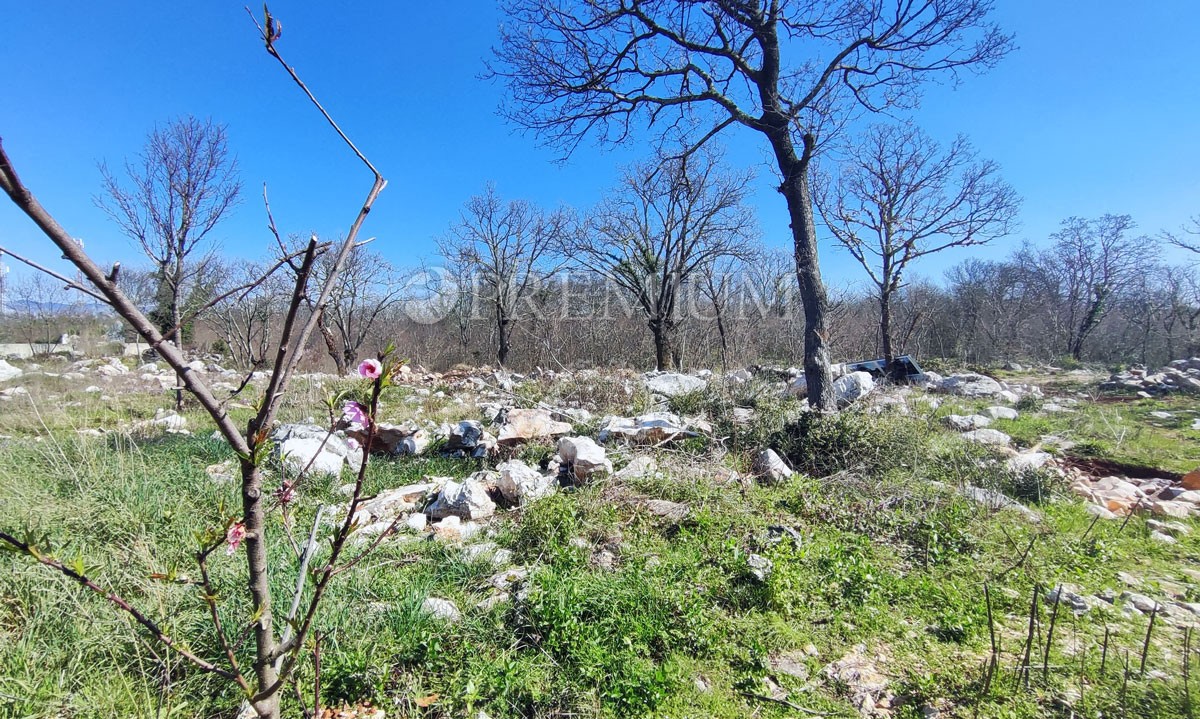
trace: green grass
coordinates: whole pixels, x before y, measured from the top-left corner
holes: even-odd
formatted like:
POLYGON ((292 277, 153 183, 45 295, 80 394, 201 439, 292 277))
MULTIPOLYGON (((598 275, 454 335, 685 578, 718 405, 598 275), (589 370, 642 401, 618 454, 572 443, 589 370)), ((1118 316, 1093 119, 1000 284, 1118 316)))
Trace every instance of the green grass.
MULTIPOLYGON (((475 606, 492 594, 490 560, 470 560, 458 547, 436 542, 391 542, 333 583, 320 615, 322 692, 328 703, 371 701, 394 717, 562 717, 791 717, 788 706, 760 699, 769 677, 792 703, 835 716, 855 716, 850 688, 822 678, 822 669, 860 646, 888 679, 894 717, 919 717, 927 705, 950 717, 1057 717, 1068 700, 1080 716, 1182 717, 1181 628, 1160 617, 1150 645, 1147 665, 1164 679, 1136 673, 1148 618, 1103 606, 1078 617, 1060 610, 1046 681, 1041 678, 1042 645, 1035 641, 1036 668, 1028 692, 1015 675, 1034 587, 1069 583, 1089 594, 1126 589, 1119 571, 1142 579, 1141 592, 1160 599, 1169 590, 1198 601, 1200 586, 1187 569, 1200 569, 1200 530, 1171 547, 1151 540, 1145 519, 1098 523, 1048 476, 1013 477, 941 429, 936 417, 956 409, 955 402, 909 419, 851 413, 829 420, 797 420, 790 403, 748 393, 690 397, 679 404, 711 416, 728 443, 659 451, 660 473, 623 484, 602 481, 496 516, 487 539, 508 548, 531 573, 517 596, 486 611, 475 606), (807 471, 780 486, 712 482, 720 466, 742 467, 751 442, 773 439, 807 471), (954 491, 962 481, 1018 495, 1041 515, 1036 524, 1011 511, 991 512, 954 491), (460 624, 441 624, 419 610, 426 596, 450 598, 464 613, 460 624), (985 693, 982 682, 990 644, 985 582, 1001 651, 1000 669, 985 693), (689 504, 688 518, 672 522, 645 511, 651 497, 689 504), (758 422, 727 435, 724 413, 731 406, 757 407, 758 422), (795 678, 771 667, 784 654, 805 665, 809 679, 795 678), (751 572, 751 555, 769 558, 773 569, 763 582, 751 572), (1126 684, 1117 670, 1127 651, 1135 670, 1126 684), (1099 646, 1110 630, 1109 656, 1101 673, 1099 646)), ((235 486, 212 483, 203 469, 231 455, 193 411, 193 436, 134 441, 117 432, 98 439, 78 436, 73 429, 151 414, 162 398, 128 396, 113 408, 95 398, 41 427, 7 406, 0 420, 14 438, 0 443, 0 528, 48 535, 57 557, 80 557, 104 585, 122 593, 206 658, 221 658, 195 586, 152 580, 150 573, 193 572, 194 531, 221 526, 238 501, 235 486)), ((97 597, 23 557, 0 552, 0 717, 233 716, 240 698, 230 687, 181 663, 97 597)), ((1113 456, 1179 468, 1198 461, 1189 421, 1157 426, 1148 412, 1200 410, 1193 400, 1081 406, 1075 414, 1028 414, 993 425, 1031 446, 1047 433, 1061 433, 1113 456)), ((480 466, 475 461, 412 458, 372 462, 368 493, 435 475, 465 476, 480 466)), ((212 567, 225 625, 238 628, 248 621, 242 558, 216 553, 212 567)), ((290 519, 294 533, 306 532, 318 503, 344 502, 333 479, 306 484, 290 519)), ((295 561, 275 514, 270 552, 277 603, 290 596, 295 561)), ((545 445, 523 450, 526 460, 545 458, 545 445)), ((313 672, 307 663, 299 676, 307 697, 313 672)), ((285 694, 285 714, 300 715, 291 691, 285 694)), ((1039 608, 1043 638, 1053 609, 1039 608)), ((315 413, 298 402, 289 409, 297 417, 315 413)), ((408 418, 396 400, 396 421, 408 418)), ((591 391, 575 382, 565 392, 591 391)))

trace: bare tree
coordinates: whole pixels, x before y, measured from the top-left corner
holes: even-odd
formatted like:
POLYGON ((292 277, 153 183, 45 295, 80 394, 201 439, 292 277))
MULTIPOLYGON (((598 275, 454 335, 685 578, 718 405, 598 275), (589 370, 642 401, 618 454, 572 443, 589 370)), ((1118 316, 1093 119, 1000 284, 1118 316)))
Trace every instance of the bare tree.
POLYGON ((750 254, 744 251, 737 255, 732 254, 714 258, 700 267, 698 279, 696 283, 697 290, 711 305, 720 345, 720 358, 722 370, 728 366, 730 348, 730 332, 727 325, 730 307, 737 299, 736 295, 738 287, 744 278, 739 276, 744 269, 744 257, 750 254))
MULTIPOLYGON (((339 373, 344 375, 355 360, 382 316, 404 298, 404 285, 398 281, 397 273, 385 259, 363 246, 354 249, 337 275, 327 306, 318 319, 318 328, 324 339, 328 352, 339 373)), ((321 257, 314 267, 314 288, 321 288, 333 269, 333 257, 321 257)))
POLYGON ((834 409, 826 326, 827 296, 818 265, 816 232, 809 186, 809 170, 825 133, 859 110, 877 111, 913 103, 924 76, 990 67, 1010 50, 1012 40, 987 19, 992 4, 987 0, 882 3, 853 0, 708 0, 701 2, 602 0, 505 0, 501 6, 507 17, 492 72, 508 81, 513 100, 501 110, 510 120, 569 152, 587 135, 607 143, 623 143, 642 122, 659 128, 660 138, 687 137, 693 150, 735 124, 762 134, 772 150, 789 212, 798 285, 805 312, 804 367, 813 406, 834 409))
POLYGON ((1061 230, 1051 235, 1053 246, 1039 252, 1024 250, 1016 259, 1026 269, 1033 282, 1041 283, 1045 291, 1057 296, 1065 339, 1065 350, 1075 359, 1082 359, 1084 346, 1089 337, 1113 308, 1112 301, 1121 295, 1156 258, 1156 246, 1149 237, 1131 237, 1130 233, 1136 226, 1130 216, 1109 214, 1093 220, 1075 217, 1063 221, 1061 230))
POLYGON ((1196 254, 1200 254, 1200 215, 1194 215, 1180 230, 1180 234, 1167 232, 1162 235, 1169 243, 1196 254))
POLYGON ((847 146, 847 159, 833 175, 817 173, 815 201, 830 232, 865 270, 874 286, 879 309, 879 325, 883 355, 891 366, 897 353, 893 320, 893 299, 903 285, 906 271, 917 259, 953 248, 984 244, 1011 231, 1020 203, 1013 189, 998 177, 999 166, 990 160, 979 161, 966 138, 960 135, 945 150, 914 124, 873 125, 860 140, 847 146))
POLYGON ((747 242, 756 234, 753 215, 743 203, 750 175, 727 172, 714 153, 704 152, 677 158, 660 158, 628 167, 617 189, 592 212, 585 229, 571 238, 564 253, 586 268, 606 276, 630 296, 641 309, 654 340, 656 368, 681 367, 681 357, 676 342, 682 286, 693 279, 693 274, 720 258, 745 254, 747 242))
POLYGON ((31 354, 36 355, 53 353, 59 349, 59 338, 66 333, 69 320, 78 318, 83 298, 61 282, 41 273, 36 273, 23 276, 12 283, 8 300, 10 313, 7 319, 22 342, 28 344, 31 354))
POLYGON ((151 315, 158 326, 181 349, 189 286, 203 277, 212 260, 209 235, 238 201, 240 190, 236 160, 229 152, 225 126, 189 116, 174 120, 152 131, 137 161, 125 163, 126 180, 120 180, 102 163, 104 194, 95 201, 141 249, 155 267, 160 307, 151 315))
POLYGON ((236 367, 247 369, 259 369, 267 364, 278 323, 286 310, 286 300, 289 289, 285 275, 273 274, 264 277, 267 268, 257 262, 242 268, 240 272, 229 277, 229 283, 252 283, 252 287, 246 292, 234 294, 214 305, 208 314, 213 328, 224 342, 236 367))
POLYGON ((479 296, 470 299, 489 307, 493 315, 497 336, 497 361, 502 367, 508 363, 513 326, 523 317, 525 303, 540 283, 556 269, 552 264, 555 248, 560 245, 571 221, 571 214, 565 210, 546 212, 526 201, 516 200, 505 203, 496 193, 494 185, 489 183, 482 194, 473 197, 465 204, 459 219, 439 242, 440 253, 454 266, 479 296))

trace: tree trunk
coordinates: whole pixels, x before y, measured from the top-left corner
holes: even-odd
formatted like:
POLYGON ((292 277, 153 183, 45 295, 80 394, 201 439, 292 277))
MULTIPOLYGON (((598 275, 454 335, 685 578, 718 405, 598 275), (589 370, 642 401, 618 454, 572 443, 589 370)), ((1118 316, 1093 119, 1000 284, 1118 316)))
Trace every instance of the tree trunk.
MULTIPOLYGON (((178 274, 171 287, 171 318, 173 330, 172 341, 179 350, 183 353, 182 334, 182 314, 180 304, 181 289, 178 282, 178 274)), ((181 374, 177 373, 175 392, 175 408, 177 412, 183 411, 183 388, 184 382, 181 374)))
POLYGON ((336 338, 331 330, 324 321, 324 310, 322 309, 317 321, 317 328, 321 335, 326 346, 327 353, 335 364, 339 376, 343 376, 347 373, 348 368, 336 338))
POLYGON ((510 334, 512 321, 507 318, 498 307, 497 313, 498 347, 497 356, 497 360, 500 367, 505 367, 507 362, 510 350, 510 334))
POLYGON ((716 324, 719 337, 721 355, 721 367, 723 371, 727 368, 728 350, 727 333, 720 306, 715 304, 716 310, 716 324))
MULTIPOLYGON (((262 477, 257 467, 250 460, 241 460, 243 515, 246 532, 244 543, 248 570, 248 585, 252 599, 252 612, 258 619, 254 626, 255 644, 255 659, 253 667, 258 691, 263 692, 273 688, 278 678, 274 665, 274 656, 277 646, 272 624, 273 615, 269 582, 266 535, 265 509, 262 494, 262 477)), ((261 719, 279 719, 279 691, 273 691, 268 698, 259 701, 254 704, 254 708, 261 719)))
POLYGON ((669 369, 681 369, 682 361, 677 349, 674 344, 673 339, 674 326, 670 321, 653 319, 647 323, 652 334, 655 351, 656 370, 665 371, 669 369))
MULTIPOLYGON (((786 129, 780 138, 773 137, 772 141, 784 179, 779 188, 787 202, 793 237, 797 280, 805 316, 804 339, 804 365, 809 405, 821 411, 833 411, 837 408, 833 389, 825 320, 828 308, 828 298, 821 276, 818 261, 816 233, 811 194, 807 174, 808 165, 795 157, 786 129), (785 154, 792 153, 790 160, 785 154)), ((811 144, 816 142, 806 135, 806 156, 811 153, 811 144)))

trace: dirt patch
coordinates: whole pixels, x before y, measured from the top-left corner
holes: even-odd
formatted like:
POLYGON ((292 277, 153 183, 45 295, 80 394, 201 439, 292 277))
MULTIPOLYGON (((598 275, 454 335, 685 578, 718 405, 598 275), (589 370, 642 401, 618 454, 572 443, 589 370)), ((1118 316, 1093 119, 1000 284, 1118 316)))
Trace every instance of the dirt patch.
POLYGON ((1108 459, 1091 457, 1081 457, 1068 455, 1059 460, 1063 464, 1095 478, 1110 476, 1120 476, 1138 479, 1145 479, 1162 478, 1177 482, 1182 479, 1182 474, 1159 468, 1124 463, 1108 459))

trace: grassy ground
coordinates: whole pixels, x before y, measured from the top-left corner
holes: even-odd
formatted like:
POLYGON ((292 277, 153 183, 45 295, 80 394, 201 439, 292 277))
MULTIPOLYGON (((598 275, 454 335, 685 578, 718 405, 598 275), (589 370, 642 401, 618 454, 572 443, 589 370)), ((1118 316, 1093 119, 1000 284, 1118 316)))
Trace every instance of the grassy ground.
MULTIPOLYGON (((737 404, 761 407, 758 425, 737 428, 714 417, 725 440, 657 450, 660 473, 628 483, 599 482, 496 517, 488 531, 531 574, 517 597, 483 610, 497 566, 441 542, 393 541, 335 582, 322 613, 322 693, 328 703, 371 701, 396 717, 542 717, 724 717, 857 716, 855 679, 828 677, 822 669, 852 654, 888 683, 880 695, 892 717, 998 717, 1186 717, 1180 616, 1158 617, 1140 670, 1149 616, 1105 604, 1079 616, 1060 606, 1049 638, 1053 607, 1039 601, 1028 688, 1019 673, 1034 589, 1068 583, 1086 595, 1135 589, 1159 600, 1173 594, 1200 602, 1200 539, 1194 534, 1171 546, 1152 541, 1144 519, 1098 523, 1046 476, 1009 477, 940 428, 939 416, 978 406, 952 402, 912 417, 847 415, 833 422, 786 428, 788 404, 746 395, 689 397, 679 403, 716 414, 737 404), (768 440, 811 471, 776 487, 716 482, 722 467, 745 469, 747 448, 768 440), (1037 523, 1012 510, 993 511, 962 498, 953 488, 964 481, 1042 500, 1037 523), (463 622, 445 625, 420 611, 427 595, 451 599, 463 610, 463 622), (648 498, 687 503, 690 515, 679 522, 649 512, 648 498), (764 582, 754 576, 751 555, 769 558, 772 568, 764 582), (993 631, 1000 648, 999 670, 986 682, 993 631)), ((162 396, 108 399, 67 394, 81 404, 53 413, 11 403, 0 406, 0 495, 0 528, 48 536, 60 558, 80 557, 90 572, 127 597, 203 656, 219 657, 196 587, 150 579, 151 573, 193 572, 194 531, 220 525, 237 489, 210 480, 204 468, 231 455, 193 411, 188 413, 195 434, 134 442, 120 433, 86 438, 75 428, 117 425, 152 415, 162 396)), ((0 717, 235 716, 237 692, 166 653, 102 601, 23 557, 0 552, 0 717)), ((1072 413, 1035 414, 993 425, 1032 447, 1045 434, 1066 435, 1087 451, 1182 472, 1200 463, 1191 421, 1197 402, 1140 400, 1116 404, 1080 403, 1072 413), (1159 409, 1181 418, 1169 423, 1148 416, 1159 409)), ((479 467, 471 461, 411 458, 371 464, 370 491, 438 475, 464 476, 479 467)), ((246 624, 243 559, 218 553, 213 568, 227 626, 246 624)), ((318 504, 342 501, 333 479, 306 486, 291 522, 294 532, 306 531, 318 504)), ((278 517, 272 550, 279 598, 291 595, 293 555, 278 517)), ((437 397, 406 403, 397 395, 390 406, 396 421, 420 408, 440 416, 454 408, 437 397)), ((518 387, 530 397, 589 391, 574 387, 518 387)), ((321 412, 316 401, 293 406, 295 417, 321 412)), ((286 711, 298 716, 297 698, 287 695, 286 711)), ((636 393, 619 401, 647 405, 636 393)))

